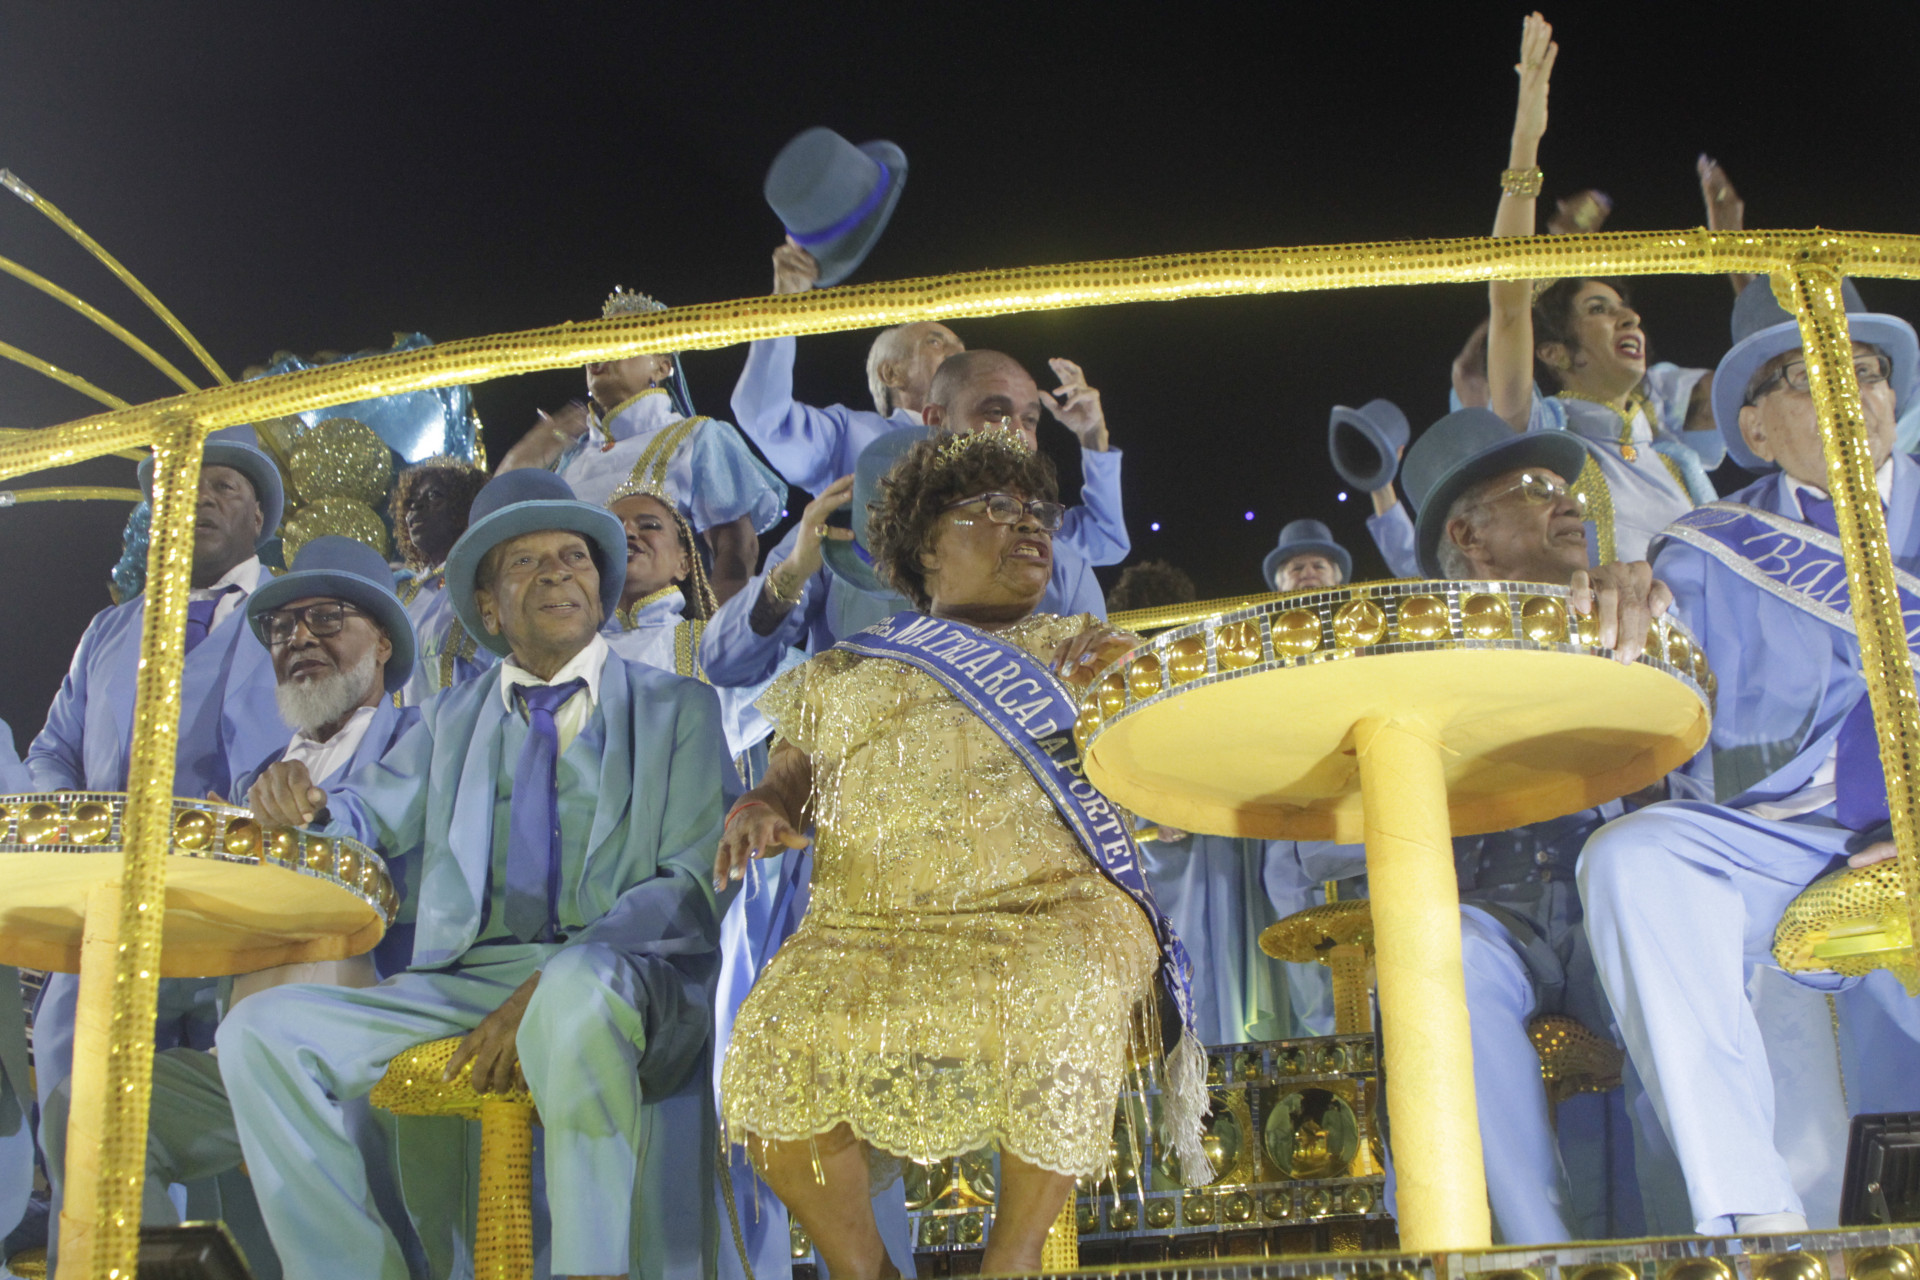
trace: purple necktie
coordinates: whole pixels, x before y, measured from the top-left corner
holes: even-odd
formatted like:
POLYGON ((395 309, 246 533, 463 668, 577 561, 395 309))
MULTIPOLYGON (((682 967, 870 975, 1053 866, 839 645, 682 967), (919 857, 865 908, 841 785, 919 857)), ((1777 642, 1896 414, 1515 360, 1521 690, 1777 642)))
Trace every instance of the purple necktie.
POLYGON ((560 888, 561 838, 557 801, 557 762, 559 750, 555 713, 575 694, 587 687, 585 679, 577 678, 561 685, 519 685, 513 690, 527 710, 529 729, 517 761, 510 807, 506 883, 505 926, 521 942, 551 941, 560 888))
POLYGON ((189 654, 206 638, 212 626, 215 612, 221 599, 228 593, 240 589, 234 585, 229 585, 211 598, 188 601, 187 618, 185 629, 185 652, 189 654))

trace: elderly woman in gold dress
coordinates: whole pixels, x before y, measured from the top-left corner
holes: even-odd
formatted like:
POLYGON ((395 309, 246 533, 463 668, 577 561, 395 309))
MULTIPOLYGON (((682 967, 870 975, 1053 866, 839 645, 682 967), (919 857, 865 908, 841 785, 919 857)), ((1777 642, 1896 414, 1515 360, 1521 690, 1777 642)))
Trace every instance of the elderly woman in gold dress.
POLYGON ((1043 1240, 1077 1179, 1106 1169, 1118 1095, 1132 1061, 1162 1075, 1184 1164, 1197 1169, 1202 1064, 1191 1036, 1166 1053, 1156 983, 1180 988, 1178 947, 1145 894, 1124 822, 1082 782, 1081 826, 1008 735, 1022 727, 1058 750, 1071 721, 1071 700, 1053 672, 1089 667, 1099 651, 1128 640, 1091 617, 1035 615, 1051 571, 1051 535, 1062 515, 1051 465, 1008 431, 935 437, 912 447, 884 482, 871 525, 876 566, 916 606, 782 676, 759 702, 779 730, 766 781, 732 810, 717 854, 716 881, 742 876, 747 858, 804 846, 814 826, 815 859, 810 910, 742 1006, 722 1072, 723 1119, 840 1278, 894 1275, 871 1212, 868 1176, 888 1177, 900 1158, 930 1161, 997 1144, 1001 1155, 1000 1193, 982 1267, 989 1274, 1038 1270, 1043 1240), (956 675, 944 680, 902 654, 928 637, 956 675), (1049 721, 1033 689, 1057 698, 1049 721))

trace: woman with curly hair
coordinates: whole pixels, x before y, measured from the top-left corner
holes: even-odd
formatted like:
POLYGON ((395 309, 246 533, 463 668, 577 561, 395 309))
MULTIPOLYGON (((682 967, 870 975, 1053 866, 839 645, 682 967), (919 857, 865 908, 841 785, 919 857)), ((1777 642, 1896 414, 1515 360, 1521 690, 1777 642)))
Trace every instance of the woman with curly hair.
POLYGON ((916 443, 885 479, 869 525, 877 568, 914 605, 778 678, 760 703, 779 730, 766 779, 730 811, 715 862, 716 885, 743 876, 748 860, 815 843, 809 911, 740 1009, 722 1073, 723 1117, 768 1182, 810 1234, 836 1278, 894 1274, 871 1214, 869 1171, 888 1176, 900 1157, 928 1162, 998 1144, 1001 1188, 982 1267, 989 1274, 1037 1270, 1042 1242, 1077 1179, 1105 1170, 1118 1096, 1131 1062, 1163 1083, 1166 1128, 1190 1177, 1210 1176, 1199 1141, 1205 1066, 1191 1029, 1185 958, 1146 889, 1126 821, 1080 778, 1070 731, 1075 702, 1055 672, 1090 670, 1098 656, 1135 642, 1092 618, 1034 614, 1050 578, 1053 536, 1063 514, 1051 465, 1007 430, 916 443))
POLYGON ((496 660, 491 652, 472 641, 456 618, 444 583, 444 562, 455 541, 466 530, 471 503, 489 478, 485 470, 459 458, 440 454, 402 470, 396 481, 389 508, 395 538, 405 569, 396 588, 415 627, 418 645, 415 673, 401 695, 404 705, 418 705, 443 689, 488 669, 496 660))

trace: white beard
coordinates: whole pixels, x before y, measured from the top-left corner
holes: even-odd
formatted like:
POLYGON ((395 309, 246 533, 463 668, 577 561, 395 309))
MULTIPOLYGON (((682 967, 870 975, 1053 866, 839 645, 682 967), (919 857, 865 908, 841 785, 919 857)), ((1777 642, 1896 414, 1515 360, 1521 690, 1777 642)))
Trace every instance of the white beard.
POLYGON ((276 700, 281 717, 290 726, 311 737, 321 727, 342 720, 365 701, 374 679, 376 665, 373 652, 371 648, 353 668, 303 682, 284 682, 276 685, 276 700))

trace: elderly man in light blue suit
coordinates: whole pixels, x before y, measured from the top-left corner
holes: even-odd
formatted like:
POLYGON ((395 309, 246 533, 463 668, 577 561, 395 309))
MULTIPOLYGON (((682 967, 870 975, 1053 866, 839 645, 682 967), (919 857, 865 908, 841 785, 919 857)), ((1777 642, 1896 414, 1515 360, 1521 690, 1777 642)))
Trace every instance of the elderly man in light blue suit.
POLYGON ((475 1088, 498 1092, 524 1076, 544 1124, 546 1181, 553 1222, 552 1269, 557 1276, 704 1276, 713 1266, 710 1105, 698 1070, 710 1045, 718 913, 707 880, 731 778, 718 702, 709 687, 611 655, 598 629, 620 595, 627 550, 619 522, 543 470, 498 476, 477 498, 470 526, 448 558, 448 585, 467 630, 503 654, 496 673, 442 692, 380 763, 325 791, 294 761, 270 767, 250 794, 258 815, 271 825, 325 820, 328 833, 353 836, 418 869, 417 927, 411 968, 369 989, 286 986, 246 1000, 220 1027, 221 1066, 263 1209, 289 1277, 404 1276, 402 1253, 375 1213, 361 1157, 344 1129, 340 1101, 367 1094, 396 1054, 424 1040, 463 1036, 450 1071, 471 1063, 475 1088))
MULTIPOLYGON (((246 633, 246 600, 271 577, 256 553, 278 529, 283 505, 282 483, 274 463, 254 445, 252 428, 238 427, 215 433, 205 447, 198 495, 174 788, 180 796, 231 795, 233 782, 262 763, 285 742, 288 731, 277 713, 273 672, 266 651, 246 633)), ((127 791, 135 694, 146 603, 144 594, 96 614, 83 636, 42 731, 29 747, 26 762, 35 790, 127 791)), ((59 973, 48 978, 35 1015, 36 1077, 44 1124, 48 1100, 70 1074, 78 977, 59 973)), ((157 1049, 210 1046, 217 1017, 215 980, 169 979, 161 981, 155 1036, 157 1049)), ((189 1193, 189 1213, 196 1217, 221 1217, 237 1211, 198 1190, 189 1193)), ((225 1179, 219 1195, 245 1195, 244 1180, 225 1179)), ((142 488, 151 488, 151 459, 139 469, 142 488)))
MULTIPOLYGON (((1681 796, 1613 822, 1592 837, 1582 855, 1578 878, 1594 955, 1623 1037, 1680 1161, 1698 1230, 1709 1235, 1804 1229, 1807 1214, 1775 1139, 1774 1080, 1744 983, 1756 967, 1771 965, 1771 937, 1784 909, 1812 880, 1837 867, 1891 855, 1877 834, 1872 788, 1881 778, 1827 485, 1827 473, 1797 325, 1760 281, 1743 292, 1734 312, 1734 343, 1714 374, 1714 414, 1732 457, 1752 471, 1778 470, 1723 502, 1702 507, 1670 525, 1653 545, 1655 572, 1674 592, 1676 612, 1700 638, 1719 683, 1712 737, 1673 788, 1681 796)), ((1913 328, 1895 317, 1867 313, 1847 286, 1856 369, 1893 559, 1909 597, 1920 565, 1920 463, 1893 450, 1896 415, 1909 395, 1920 356, 1913 328)), ((1845 1064, 1849 1089, 1910 1110, 1915 1104, 1916 1006, 1884 972, 1861 981, 1822 973, 1791 975, 1804 985, 1837 993, 1843 1029, 1854 1013, 1878 1015, 1883 1034, 1845 1064)))

